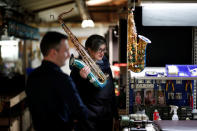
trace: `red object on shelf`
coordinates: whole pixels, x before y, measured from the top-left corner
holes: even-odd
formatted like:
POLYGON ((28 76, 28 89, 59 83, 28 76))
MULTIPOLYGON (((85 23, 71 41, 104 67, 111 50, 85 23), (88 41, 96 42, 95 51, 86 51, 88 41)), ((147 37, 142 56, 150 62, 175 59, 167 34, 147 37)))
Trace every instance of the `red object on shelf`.
POLYGON ((190 107, 194 108, 193 107, 193 96, 190 96, 190 107))
POLYGON ((127 63, 115 63, 114 66, 122 67, 126 67, 127 65, 127 63))
POLYGON ((155 109, 153 116, 153 120, 159 120, 159 112, 156 110, 155 109))

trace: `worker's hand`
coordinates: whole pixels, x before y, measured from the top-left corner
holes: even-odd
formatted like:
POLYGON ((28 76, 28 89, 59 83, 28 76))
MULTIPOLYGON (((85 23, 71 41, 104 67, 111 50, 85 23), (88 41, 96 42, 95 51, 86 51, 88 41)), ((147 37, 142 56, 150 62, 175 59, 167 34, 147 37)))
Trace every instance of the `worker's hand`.
POLYGON ((80 70, 80 76, 85 79, 86 79, 88 75, 90 72, 90 68, 87 66, 86 66, 80 70))

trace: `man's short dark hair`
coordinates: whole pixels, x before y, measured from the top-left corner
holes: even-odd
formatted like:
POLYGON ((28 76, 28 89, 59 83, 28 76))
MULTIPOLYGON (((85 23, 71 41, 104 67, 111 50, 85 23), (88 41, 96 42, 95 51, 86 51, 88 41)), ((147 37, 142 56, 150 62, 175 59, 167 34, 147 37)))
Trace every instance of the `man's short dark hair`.
POLYGON ((47 56, 50 49, 57 49, 58 51, 58 46, 60 45, 60 41, 63 39, 67 39, 68 37, 65 35, 61 33, 57 32, 47 32, 42 39, 40 44, 40 48, 43 55, 43 56, 47 56))
POLYGON ((89 37, 88 38, 85 43, 85 47, 88 48, 89 48, 94 51, 98 51, 100 46, 100 45, 105 44, 106 44, 106 41, 104 37, 99 35, 92 35, 89 37))

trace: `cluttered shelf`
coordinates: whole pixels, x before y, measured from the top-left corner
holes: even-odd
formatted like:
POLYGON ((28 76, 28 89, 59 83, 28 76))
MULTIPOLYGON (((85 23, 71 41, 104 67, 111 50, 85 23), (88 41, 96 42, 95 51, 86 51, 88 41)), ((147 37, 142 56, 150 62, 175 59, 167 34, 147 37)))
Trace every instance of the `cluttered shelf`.
POLYGON ((146 67, 143 71, 139 73, 135 73, 131 71, 129 71, 129 77, 132 81, 135 78, 141 80, 141 79, 148 80, 197 80, 196 68, 197 66, 191 65, 190 68, 192 67, 192 69, 190 69, 189 70, 188 65, 177 65, 175 69, 175 71, 171 71, 172 69, 170 68, 175 66, 173 65, 168 65, 165 67, 146 67), (191 73, 192 72, 194 73, 191 73))
POLYGON ((166 65, 166 67, 146 67, 143 71, 139 73, 135 73, 131 71, 128 71, 128 76, 126 98, 126 105, 127 115, 122 115, 121 117, 120 124, 122 128, 131 129, 134 127, 139 127, 144 129, 150 125, 155 126, 155 120, 163 120, 158 124, 159 128, 163 130, 164 128, 159 126, 163 126, 163 121, 169 121, 177 119, 182 121, 191 120, 197 120, 196 100, 197 70, 197 65, 166 65), (148 119, 144 119, 146 115, 148 119), (142 122, 135 123, 140 120, 142 122), (130 116, 136 116, 133 118, 130 116))
POLYGON ((6 94, 2 94, 0 97, 1 97, 1 104, 4 103, 9 103, 9 106, 7 107, 11 108, 25 99, 26 97, 25 91, 18 91, 16 92, 11 92, 6 94))
POLYGON ((6 130, 4 131, 11 130, 9 131, 16 130, 25 130, 31 127, 30 122, 31 122, 30 117, 29 111, 26 107, 25 101, 26 97, 26 94, 24 90, 15 90, 10 91, 5 91, 0 93, 0 130, 6 130))
MULTIPOLYGON (((180 110, 185 109, 185 108, 189 110, 190 114, 195 111, 196 107, 196 83, 197 77, 196 72, 197 66, 195 65, 168 65, 165 67, 146 67, 142 72, 138 73, 136 73, 129 71, 128 83, 127 102, 127 106, 126 106, 129 113, 133 113, 138 110, 139 106, 144 109, 148 110, 149 116, 154 112, 154 109, 162 107, 166 107, 166 111, 167 113, 169 110, 169 105, 175 105, 181 108, 178 109, 180 110), (151 96, 151 104, 150 102, 147 96, 151 96), (152 106, 152 110, 150 112, 150 110, 152 106), (191 110, 193 107, 193 111, 191 110)), ((170 118, 169 115, 164 115, 164 120, 170 118)), ((185 115, 182 119, 186 119, 185 115)), ((195 118, 189 117, 190 119, 194 119, 195 118)), ((165 108, 162 108, 163 111, 165 108)))

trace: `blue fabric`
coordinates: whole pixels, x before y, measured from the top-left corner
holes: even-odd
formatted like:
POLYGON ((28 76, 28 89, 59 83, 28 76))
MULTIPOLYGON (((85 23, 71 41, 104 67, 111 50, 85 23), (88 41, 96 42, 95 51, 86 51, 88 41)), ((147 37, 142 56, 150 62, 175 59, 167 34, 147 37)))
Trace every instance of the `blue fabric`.
POLYGON ((75 85, 70 77, 61 71, 61 69, 56 65, 48 61, 43 61, 41 66, 36 69, 31 73, 30 74, 27 81, 26 92, 30 111, 32 115, 33 123, 35 129, 38 130, 59 130, 57 131, 65 130, 67 131, 72 130, 73 124, 73 119, 76 119, 83 120, 87 118, 87 109, 84 105, 80 98, 76 89, 75 85))

